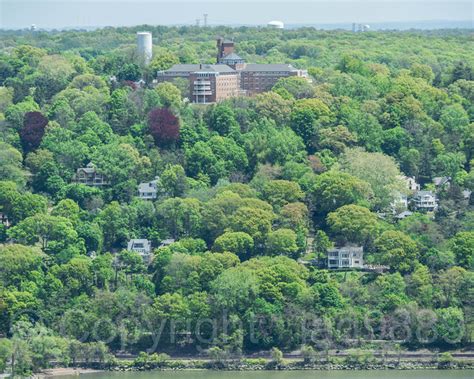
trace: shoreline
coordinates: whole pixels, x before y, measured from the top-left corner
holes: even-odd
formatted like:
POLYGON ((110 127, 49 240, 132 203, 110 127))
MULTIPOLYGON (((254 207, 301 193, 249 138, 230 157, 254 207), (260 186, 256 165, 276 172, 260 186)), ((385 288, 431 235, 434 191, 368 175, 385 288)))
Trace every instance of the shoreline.
POLYGON ((84 368, 76 367, 57 367, 55 368, 46 369, 40 372, 33 375, 32 378, 41 379, 57 377, 66 377, 83 375, 97 373, 110 371, 109 370, 101 369, 97 370, 97 369, 84 368))

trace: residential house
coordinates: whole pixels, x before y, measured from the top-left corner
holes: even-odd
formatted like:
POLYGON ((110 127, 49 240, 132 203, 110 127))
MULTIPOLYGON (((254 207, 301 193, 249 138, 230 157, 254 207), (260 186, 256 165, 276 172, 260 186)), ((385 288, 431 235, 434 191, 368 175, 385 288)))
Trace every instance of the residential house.
POLYGON ((138 196, 140 199, 147 200, 153 200, 157 198, 158 190, 159 177, 156 177, 155 179, 149 182, 140 183, 138 187, 138 196))
POLYGON ((438 206, 438 201, 435 194, 431 191, 418 191, 415 195, 412 200, 413 205, 416 210, 429 212, 437 210, 438 206))
POLYGON ((132 251, 138 253, 143 259, 145 263, 149 264, 151 262, 152 256, 152 252, 151 243, 152 242, 147 239, 132 239, 128 242, 127 249, 128 251, 132 251))
POLYGON ((346 245, 348 246, 334 248, 328 251, 327 260, 328 269, 362 268, 363 268, 363 246, 354 246, 346 245))
POLYGON ((76 172, 75 179, 74 177, 75 182, 91 186, 97 187, 104 186, 109 184, 104 175, 98 172, 97 171, 95 166, 91 161, 86 167, 78 168, 76 172))

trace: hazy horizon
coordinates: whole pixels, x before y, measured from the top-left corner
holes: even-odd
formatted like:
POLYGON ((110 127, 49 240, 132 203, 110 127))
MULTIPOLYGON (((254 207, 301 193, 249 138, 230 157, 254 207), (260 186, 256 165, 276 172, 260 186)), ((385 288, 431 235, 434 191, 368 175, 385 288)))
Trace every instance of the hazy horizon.
POLYGON ((280 20, 289 25, 326 25, 360 23, 382 24, 399 23, 399 24, 444 22, 463 23, 469 27, 473 26, 474 1, 469 0, 449 1, 441 1, 419 0, 415 1, 400 0, 394 1, 386 0, 378 1, 352 0, 309 0, 296 2, 260 0, 253 2, 246 0, 237 1, 225 0, 218 1, 214 0, 202 1, 194 0, 178 1, 152 0, 122 1, 102 0, 98 1, 84 0, 61 1, 57 0, 0 0, 0 29, 22 29, 34 24, 39 28, 45 29, 79 27, 90 28, 110 26, 131 26, 147 24, 154 25, 195 25, 198 18, 203 26, 203 14, 208 13, 208 26, 223 25, 263 25, 272 20, 280 20))

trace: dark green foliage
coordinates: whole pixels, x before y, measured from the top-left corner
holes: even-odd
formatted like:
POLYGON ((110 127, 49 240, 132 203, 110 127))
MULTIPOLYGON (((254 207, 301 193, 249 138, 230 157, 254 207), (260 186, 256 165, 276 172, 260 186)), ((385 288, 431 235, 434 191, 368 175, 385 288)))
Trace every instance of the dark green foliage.
MULTIPOLYGON (((163 336, 154 349, 178 354, 207 348, 216 368, 226 357, 273 347, 271 368, 282 364, 281 351, 299 349, 304 341, 303 321, 314 320, 323 331, 314 346, 305 346, 305 360, 312 359, 312 349, 344 348, 366 336, 345 339, 346 320, 353 322, 347 329, 371 329, 369 339, 406 338, 385 333, 405 315, 413 322, 402 322, 410 337, 405 345, 445 348, 468 346, 472 336, 474 237, 473 201, 467 190, 474 190, 473 68, 472 35, 467 31, 347 33, 306 28, 281 32, 263 28, 205 28, 148 26, 162 44, 148 69, 142 67, 132 47, 138 28, 108 28, 89 32, 73 31, 33 33, 0 31, 0 216, 0 318, 0 372, 13 356, 15 375, 25 375, 51 364, 106 364, 109 350, 141 353, 132 365, 138 368, 163 367, 166 356, 142 353, 152 346, 158 330, 163 336), (155 73, 176 63, 195 63, 215 56, 213 40, 217 32, 235 40, 237 51, 249 61, 283 63, 309 69, 313 82, 297 77, 282 78, 271 91, 252 97, 236 97, 211 106, 189 104, 187 82, 153 84, 155 73), (412 196, 401 176, 413 176, 423 188, 435 191, 440 205, 436 213, 416 213, 398 221, 391 204, 403 195, 412 196), (329 248, 346 244, 363 245, 366 264, 390 266, 382 273, 324 271, 329 248), (76 179, 76 170, 90 163, 108 180, 104 186, 89 186, 76 179), (150 256, 126 250, 128 240, 148 238, 153 245, 150 256), (156 199, 138 199, 138 184, 153 181, 156 199), (419 327, 426 317, 432 324, 433 339, 417 339, 419 327), (437 187, 431 181, 438 176, 450 177, 448 182, 437 187)), ((347 363, 367 366, 373 357, 356 349, 347 357, 347 363)))

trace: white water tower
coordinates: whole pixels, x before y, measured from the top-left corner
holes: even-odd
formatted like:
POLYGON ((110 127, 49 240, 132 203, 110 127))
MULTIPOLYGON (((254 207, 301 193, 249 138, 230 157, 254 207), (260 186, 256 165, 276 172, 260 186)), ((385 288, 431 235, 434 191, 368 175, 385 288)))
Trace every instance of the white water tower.
POLYGON ((137 49, 140 59, 145 65, 149 64, 152 58, 152 34, 149 32, 137 32, 137 49))

